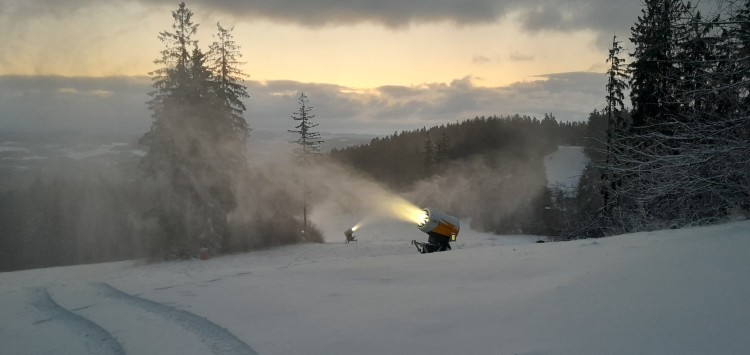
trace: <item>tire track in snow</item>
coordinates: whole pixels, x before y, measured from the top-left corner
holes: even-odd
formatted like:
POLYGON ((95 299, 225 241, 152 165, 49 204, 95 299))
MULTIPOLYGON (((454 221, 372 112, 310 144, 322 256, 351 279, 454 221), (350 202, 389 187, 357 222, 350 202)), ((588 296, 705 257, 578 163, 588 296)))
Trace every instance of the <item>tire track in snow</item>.
POLYGON ((49 316, 51 320, 59 320, 67 325, 84 339, 88 354, 125 354, 123 347, 113 335, 97 324, 61 306, 53 300, 46 287, 32 290, 31 300, 31 304, 38 309, 49 316))
POLYGON ((128 294, 106 283, 95 285, 99 288, 103 295, 120 300, 128 304, 158 315, 181 326, 187 330, 192 332, 200 336, 202 341, 207 344, 215 354, 226 354, 257 355, 256 351, 235 336, 226 329, 212 322, 205 318, 184 310, 180 310, 164 304, 128 294))

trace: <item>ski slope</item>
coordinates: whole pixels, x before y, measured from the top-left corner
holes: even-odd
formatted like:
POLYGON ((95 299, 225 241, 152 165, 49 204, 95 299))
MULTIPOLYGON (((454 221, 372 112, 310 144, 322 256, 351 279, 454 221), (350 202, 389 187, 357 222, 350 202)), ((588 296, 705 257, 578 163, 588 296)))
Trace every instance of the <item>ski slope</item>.
POLYGON ((580 146, 559 146, 557 150, 544 158, 545 171, 548 182, 548 187, 552 189, 559 189, 569 195, 574 195, 580 178, 585 167, 589 160, 584 151, 584 147, 580 146))
POLYGON ((354 215, 321 226, 327 237, 325 244, 297 245, 211 259, 148 264, 132 261, 0 273, 0 354, 11 354, 744 354, 750 347, 750 257, 750 220, 708 227, 633 234, 594 240, 537 244, 534 236, 505 237, 474 232, 465 224, 453 251, 421 255, 407 241, 425 238, 413 225, 384 221, 360 230, 358 243, 345 245, 343 231, 357 221, 354 215))

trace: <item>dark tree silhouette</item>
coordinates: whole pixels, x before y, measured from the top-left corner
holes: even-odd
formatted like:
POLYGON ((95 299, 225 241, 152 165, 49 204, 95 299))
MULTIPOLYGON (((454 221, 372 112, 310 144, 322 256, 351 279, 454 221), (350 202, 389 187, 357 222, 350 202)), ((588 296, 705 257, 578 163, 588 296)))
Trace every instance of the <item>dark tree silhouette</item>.
MULTIPOLYGON (((298 155, 303 168, 306 168, 311 162, 312 156, 320 153, 320 146, 324 141, 321 137, 320 133, 314 129, 319 125, 310 121, 316 116, 312 114, 313 107, 309 103, 309 99, 304 93, 300 93, 298 100, 299 106, 299 110, 293 113, 291 118, 298 123, 293 130, 288 131, 299 136, 294 142, 299 145, 298 155)), ((307 211, 308 209, 308 188, 306 183, 303 179, 303 226, 302 233, 305 234, 308 229, 307 211)))

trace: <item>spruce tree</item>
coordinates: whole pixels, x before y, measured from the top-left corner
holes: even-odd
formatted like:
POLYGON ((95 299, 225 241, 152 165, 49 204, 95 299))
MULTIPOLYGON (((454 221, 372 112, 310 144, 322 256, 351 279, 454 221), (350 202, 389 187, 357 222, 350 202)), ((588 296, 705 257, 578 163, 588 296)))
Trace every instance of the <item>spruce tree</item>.
POLYGON ((424 177, 428 177, 432 175, 433 171, 433 166, 437 159, 436 154, 436 146, 428 135, 424 142, 423 153, 423 161, 424 177))
POLYGON ((209 65, 216 81, 218 98, 221 102, 222 113, 226 115, 232 129, 243 141, 248 137, 250 130, 243 114, 247 109, 241 100, 249 97, 245 87, 242 83, 247 76, 239 67, 243 62, 239 61, 242 56, 239 45, 235 43, 232 33, 233 28, 226 29, 217 23, 217 34, 215 34, 215 41, 211 44, 209 53, 210 61, 209 65))
POLYGON ((608 79, 606 86, 607 94, 606 98, 607 104, 605 111, 607 117, 606 140, 606 154, 604 166, 604 170, 601 177, 602 181, 602 195, 604 204, 607 209, 611 211, 611 206, 609 206, 610 198, 613 198, 617 188, 621 183, 618 177, 613 174, 612 170, 612 166, 617 164, 615 157, 612 152, 615 137, 625 129, 626 124, 624 114, 625 110, 624 103, 624 91, 628 86, 626 81, 628 77, 626 72, 625 61, 619 57, 622 50, 621 42, 614 35, 607 61, 610 65, 607 74, 608 79))
POLYGON ((448 160, 448 150, 450 147, 451 142, 448 136, 445 128, 441 127, 442 130, 441 137, 435 144, 435 160, 438 164, 445 161, 448 160))
POLYGON ((244 139, 236 134, 233 118, 226 114, 226 100, 215 77, 206 63, 207 59, 193 38, 199 26, 191 21, 193 13, 181 2, 178 9, 172 12, 174 23, 171 31, 162 31, 158 37, 166 46, 155 63, 163 66, 153 72, 154 90, 151 94, 153 98, 148 104, 154 120, 151 129, 140 141, 149 149, 142 159, 143 185, 149 188, 149 215, 156 220, 152 249, 153 254, 170 257, 195 257, 201 248, 211 253, 219 253, 229 236, 227 216, 237 205, 231 189, 246 165, 244 139))
POLYGON ((609 119, 610 127, 624 128, 625 124, 623 114, 625 109, 624 104, 624 92, 628 87, 628 78, 627 69, 625 62, 620 53, 622 50, 621 41, 617 41, 617 36, 613 36, 612 46, 609 50, 609 55, 607 61, 610 65, 607 71, 607 86, 606 84, 607 94, 606 98, 607 102, 606 113, 609 119))
POLYGON ((633 125, 640 126, 664 123, 677 112, 673 98, 675 82, 669 79, 674 76, 675 48, 675 25, 690 8, 680 0, 645 0, 645 6, 634 27, 631 28, 631 41, 634 45, 633 62, 629 65, 632 74, 630 82, 631 92, 631 102, 633 106, 633 125))
MULTIPOLYGON (((313 108, 310 104, 307 96, 302 91, 298 99, 299 107, 298 111, 294 112, 291 118, 298 123, 293 130, 287 130, 291 133, 297 134, 299 137, 293 143, 299 144, 298 157, 300 158, 303 169, 307 168, 311 162, 312 156, 319 154, 321 145, 324 141, 319 133, 314 129, 319 125, 311 121, 315 116, 312 112, 313 108)), ((308 228, 307 213, 307 206, 308 188, 306 182, 303 180, 303 228, 302 233, 305 234, 308 228)))
POLYGON ((182 126, 185 111, 182 102, 186 101, 186 95, 189 79, 190 49, 196 42, 193 38, 197 31, 198 25, 192 22, 193 13, 181 2, 178 9, 172 12, 173 23, 171 31, 167 30, 160 32, 158 37, 165 47, 160 53, 161 57, 153 62, 161 67, 151 72, 154 90, 150 95, 153 99, 147 103, 154 119, 150 130, 139 140, 149 149, 139 165, 144 173, 142 185, 151 189, 147 195, 151 199, 148 203, 148 216, 155 219, 158 227, 152 238, 151 252, 155 254, 177 256, 186 256, 187 244, 187 233, 185 221, 182 217, 186 203, 182 197, 185 193, 187 184, 179 179, 185 167, 179 162, 184 154, 181 150, 181 138, 177 131, 178 127, 182 126))
POLYGON ((309 159, 310 155, 320 153, 320 146, 324 141, 321 137, 320 133, 314 130, 318 125, 318 124, 311 121, 315 116, 311 111, 315 108, 310 105, 308 97, 302 92, 298 98, 299 109, 290 117, 298 123, 294 130, 289 130, 290 133, 294 133, 300 136, 293 142, 300 146, 300 152, 303 159, 309 159))

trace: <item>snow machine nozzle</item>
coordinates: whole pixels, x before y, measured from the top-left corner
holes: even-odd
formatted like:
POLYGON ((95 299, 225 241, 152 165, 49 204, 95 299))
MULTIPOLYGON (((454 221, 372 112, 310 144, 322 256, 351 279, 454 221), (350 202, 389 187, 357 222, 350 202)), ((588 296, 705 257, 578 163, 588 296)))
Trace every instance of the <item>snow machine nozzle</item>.
POLYGON ((450 238, 450 241, 455 242, 460 229, 460 224, 458 218, 444 214, 440 212, 426 208, 422 210, 425 212, 424 219, 416 225, 421 231, 430 235, 435 235, 450 238))
POLYGON ((348 229, 344 232, 345 236, 345 241, 348 245, 349 242, 356 242, 356 236, 353 235, 354 231, 355 231, 358 229, 359 225, 357 225, 353 227, 348 229))
POLYGON ((412 245, 414 245, 421 254, 442 251, 451 250, 450 242, 455 242, 459 232, 460 226, 458 218, 450 216, 427 208, 422 210, 424 214, 420 221, 416 224, 418 228, 429 236, 428 241, 425 243, 412 240, 412 245))

